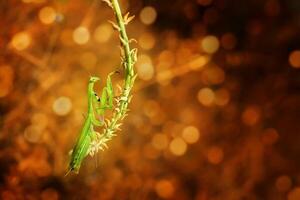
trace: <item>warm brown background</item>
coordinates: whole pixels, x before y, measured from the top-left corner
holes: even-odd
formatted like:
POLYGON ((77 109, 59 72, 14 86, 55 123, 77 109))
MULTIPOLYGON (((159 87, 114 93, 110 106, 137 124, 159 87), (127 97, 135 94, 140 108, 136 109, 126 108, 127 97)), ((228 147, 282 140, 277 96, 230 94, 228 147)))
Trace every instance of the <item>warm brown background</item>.
MULTIPOLYGON (((82 115, 86 112, 86 86, 90 73, 104 79, 109 72, 119 68, 118 36, 106 21, 114 19, 111 11, 102 1, 82 0, 8 0, 1 0, 0 6, 0 199, 124 199, 237 200, 263 200, 300 200, 300 0, 139 0, 121 1, 122 8, 137 16, 128 28, 128 34, 138 41, 139 60, 136 66, 139 77, 135 86, 134 97, 130 105, 131 111, 117 137, 109 143, 109 149, 92 158, 86 159, 81 168, 80 174, 64 177, 69 159, 68 153, 74 144, 84 119, 82 115)), ((114 83, 121 80, 123 74, 114 76, 114 83)))

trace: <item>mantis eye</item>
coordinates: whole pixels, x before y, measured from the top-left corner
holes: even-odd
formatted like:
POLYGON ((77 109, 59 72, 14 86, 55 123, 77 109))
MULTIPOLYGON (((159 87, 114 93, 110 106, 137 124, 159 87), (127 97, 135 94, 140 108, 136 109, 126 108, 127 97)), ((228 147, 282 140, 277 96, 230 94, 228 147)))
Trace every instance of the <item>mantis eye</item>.
POLYGON ((99 96, 95 93, 94 94, 98 102, 102 101, 101 100, 99 96))

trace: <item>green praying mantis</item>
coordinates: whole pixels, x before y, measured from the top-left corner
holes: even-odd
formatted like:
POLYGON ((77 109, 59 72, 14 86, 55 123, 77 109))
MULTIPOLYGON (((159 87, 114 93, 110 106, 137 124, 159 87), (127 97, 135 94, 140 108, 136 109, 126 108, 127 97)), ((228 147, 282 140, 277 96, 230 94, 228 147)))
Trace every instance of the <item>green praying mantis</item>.
POLYGON ((82 162, 87 155, 93 156, 95 154, 100 150, 107 148, 106 142, 111 140, 117 130, 120 130, 121 122, 127 115, 128 110, 129 112, 128 106, 131 100, 132 96, 130 92, 134 84, 137 75, 134 70, 134 66, 137 60, 137 49, 131 49, 129 44, 134 39, 129 39, 126 32, 126 26, 135 16, 129 16, 129 13, 122 15, 118 0, 103 0, 114 12, 116 19, 116 23, 109 21, 119 33, 121 52, 121 64, 124 69, 125 74, 124 78, 123 87, 119 87, 121 91, 119 96, 115 97, 111 77, 115 72, 110 73, 107 78, 106 85, 103 89, 100 98, 94 90, 94 84, 101 80, 97 77, 90 77, 88 85, 88 111, 78 139, 71 153, 71 158, 68 171, 66 175, 71 172, 78 173, 82 162), (103 118, 106 110, 113 110, 110 119, 100 120, 97 119, 97 115, 103 118), (95 127, 103 127, 101 134, 94 130, 95 127))
POLYGON ((94 130, 94 126, 95 127, 103 126, 104 124, 103 120, 98 120, 95 114, 103 116, 105 111, 113 108, 113 103, 114 93, 111 78, 112 73, 109 73, 107 80, 107 85, 103 88, 101 98, 97 94, 94 90, 94 84, 101 79, 97 77, 90 77, 88 85, 88 108, 87 115, 84 122, 80 135, 72 151, 71 156, 71 160, 69 164, 69 170, 67 174, 72 171, 78 173, 82 162, 84 158, 88 155, 94 155, 98 150, 103 148, 101 145, 105 146, 105 143, 97 143, 101 138, 100 134, 94 130))

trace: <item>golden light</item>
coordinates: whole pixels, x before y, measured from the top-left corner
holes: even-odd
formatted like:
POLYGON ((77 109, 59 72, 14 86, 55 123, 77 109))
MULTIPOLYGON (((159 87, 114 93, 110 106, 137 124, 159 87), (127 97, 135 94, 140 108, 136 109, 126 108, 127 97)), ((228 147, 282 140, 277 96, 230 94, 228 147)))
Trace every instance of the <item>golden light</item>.
POLYGON ((260 115, 260 109, 256 106, 248 106, 244 111, 242 114, 242 119, 243 123, 249 126, 253 126, 254 125, 259 121, 260 115))
POLYGON ((72 108, 72 104, 71 100, 67 97, 60 97, 56 99, 53 104, 52 108, 54 112, 58 115, 62 116, 66 115, 70 112, 72 108))
POLYGON ((111 36, 113 33, 113 29, 111 25, 112 24, 105 23, 100 25, 95 29, 93 36, 96 41, 100 43, 104 43, 108 41, 111 37, 111 36))
POLYGON ((176 126, 176 122, 172 121, 173 120, 169 120, 164 123, 162 128, 162 132, 167 133, 172 132, 175 126, 176 126))
POLYGON ((31 123, 33 124, 37 124, 35 125, 41 128, 45 128, 46 127, 48 123, 48 119, 46 114, 42 113, 34 113, 31 118, 31 123))
POLYGON ((146 116, 150 118, 151 121, 149 122, 154 125, 158 125, 164 122, 166 116, 161 110, 161 108, 158 102, 153 100, 147 100, 144 105, 143 108, 143 110, 146 116))
POLYGON ((149 101, 146 101, 143 107, 143 110, 146 116, 150 117, 148 118, 152 118, 154 117, 158 114, 160 110, 160 106, 159 105, 156 101, 152 100, 147 100, 149 101))
POLYGON ((73 37, 73 31, 70 29, 66 29, 62 31, 60 35, 60 39, 63 45, 70 46, 75 43, 74 42, 74 41, 72 37, 73 37))
POLYGON ((210 57, 208 56, 198 56, 192 61, 188 63, 190 64, 188 64, 190 69, 194 70, 198 70, 203 68, 210 60, 210 57))
POLYGON ((167 148, 168 146, 168 142, 169 144, 168 138, 166 134, 158 133, 159 134, 155 134, 152 138, 152 141, 151 142, 154 148, 158 150, 163 150, 167 148))
POLYGON ((33 125, 31 125, 25 129, 24 136, 26 140, 30 142, 35 143, 39 141, 43 132, 43 129, 41 127, 33 125))
POLYGON ((211 106, 213 104, 215 97, 215 93, 209 88, 203 88, 198 92, 197 97, 199 102, 205 106, 211 106))
POLYGON ((179 48, 176 51, 176 62, 181 65, 183 65, 187 63, 190 59, 188 58, 191 58, 193 54, 193 53, 190 48, 186 46, 183 46, 179 48))
POLYGON ((220 106, 224 106, 228 104, 230 100, 230 94, 228 90, 223 88, 220 89, 215 91, 215 104, 220 106))
POLYGON ((165 86, 169 84, 171 79, 172 79, 173 76, 174 78, 174 73, 170 70, 166 70, 161 72, 160 72, 156 75, 156 79, 158 83, 165 86))
POLYGON ((292 67, 296 68, 300 68, 300 50, 296 50, 292 52, 291 52, 289 56, 289 62, 292 67))
POLYGON ((299 200, 300 198, 300 187, 296 187, 290 191, 287 196, 287 199, 290 200, 299 200))
POLYGON ((83 52, 85 53, 81 54, 80 59, 80 64, 84 67, 90 70, 94 68, 95 67, 97 63, 97 59, 96 55, 92 52, 83 52))
POLYGON ((86 44, 89 40, 90 38, 90 34, 89 30, 85 27, 84 26, 80 26, 76 28, 73 33, 73 38, 74 42, 80 45, 86 44))
POLYGON ((175 156, 179 156, 184 155, 187 149, 187 145, 185 141, 179 137, 175 138, 171 141, 171 142, 169 146, 169 148, 172 154, 177 155, 175 156))
POLYGON ((276 179, 276 183, 275 183, 277 190, 281 192, 285 192, 289 190, 291 188, 292 184, 291 178, 288 176, 284 175, 282 176, 281 176, 276 179))
POLYGON ((224 155, 223 151, 220 147, 214 146, 215 147, 211 147, 208 151, 207 156, 208 161, 213 164, 218 164, 222 162, 224 155))
POLYGON ((143 153, 146 158, 153 160, 158 158, 160 154, 160 152, 151 145, 153 144, 146 144, 148 145, 144 145, 143 149, 143 153))
POLYGON ((156 40, 155 42, 155 36, 154 38, 153 34, 147 32, 147 33, 142 34, 139 39, 138 42, 138 43, 140 46, 142 48, 146 50, 149 50, 153 48, 155 44, 156 40))
POLYGON ((40 3, 43 3, 47 0, 21 0, 25 3, 38 3, 36 4, 40 3))
POLYGON ((225 73, 223 69, 217 66, 213 66, 205 69, 204 70, 201 75, 202 81, 206 84, 220 84, 225 81, 225 73))
POLYGON ((196 114, 195 116, 196 113, 194 109, 187 107, 185 108, 183 108, 180 113, 179 115, 180 121, 184 124, 189 124, 194 123, 194 119, 196 118, 196 114))
POLYGON ((152 64, 152 61, 150 57, 144 54, 138 57, 138 60, 136 64, 137 69, 137 73, 140 79, 145 80, 149 80, 153 78, 154 74, 154 68, 152 64))
POLYGON ((175 56, 173 52, 168 50, 165 50, 163 51, 159 54, 158 59, 157 69, 162 70, 168 69, 169 68, 174 64, 175 60, 175 56))
POLYGON ((148 80, 152 79, 153 75, 154 75, 154 71, 152 63, 145 63, 141 64, 137 71, 138 73, 139 78, 143 80, 148 80))
POLYGON ((23 31, 25 32, 20 32, 14 35, 12 39, 11 44, 15 49, 20 50, 18 51, 24 50, 29 47, 29 44, 30 46, 32 40, 30 35, 27 32, 23 31))
POLYGON ((39 12, 39 18, 42 23, 46 24, 50 24, 54 22, 56 18, 56 12, 52 7, 46 6, 48 7, 43 7, 39 12))
POLYGON ((8 95, 11 91, 13 87, 14 72, 12 68, 11 67, 7 65, 2 65, 4 66, 0 66, 0 97, 4 97, 8 95))
POLYGON ((182 137, 185 141, 186 143, 191 144, 195 143, 199 140, 200 136, 199 130, 196 127, 192 126, 188 126, 184 128, 182 133, 182 137))
POLYGON ((157 194, 159 197, 167 199, 167 198, 171 198, 173 196, 175 189, 174 191, 174 187, 171 181, 167 180, 162 180, 158 181, 155 185, 155 190, 157 194))
POLYGON ((154 7, 148 6, 144 7, 141 11, 140 14, 139 18, 140 17, 141 22, 147 25, 149 25, 155 22, 157 15, 157 13, 154 7))
POLYGON ((212 54, 216 52, 219 48, 220 45, 219 42, 218 38, 214 36, 210 35, 208 36, 206 36, 201 42, 201 46, 203 51, 207 53, 212 54))

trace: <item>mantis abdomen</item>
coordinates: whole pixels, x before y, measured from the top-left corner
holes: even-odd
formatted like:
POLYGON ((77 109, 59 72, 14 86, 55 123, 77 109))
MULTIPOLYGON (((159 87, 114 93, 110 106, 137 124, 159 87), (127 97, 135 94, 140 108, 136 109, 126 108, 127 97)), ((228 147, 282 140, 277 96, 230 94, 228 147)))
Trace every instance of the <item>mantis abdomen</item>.
POLYGON ((88 115, 85 122, 80 135, 72 152, 71 159, 69 167, 69 171, 73 171, 76 173, 78 173, 82 160, 85 158, 88 153, 88 151, 91 141, 91 134, 93 134, 91 129, 92 127, 91 117, 89 116, 88 115))

